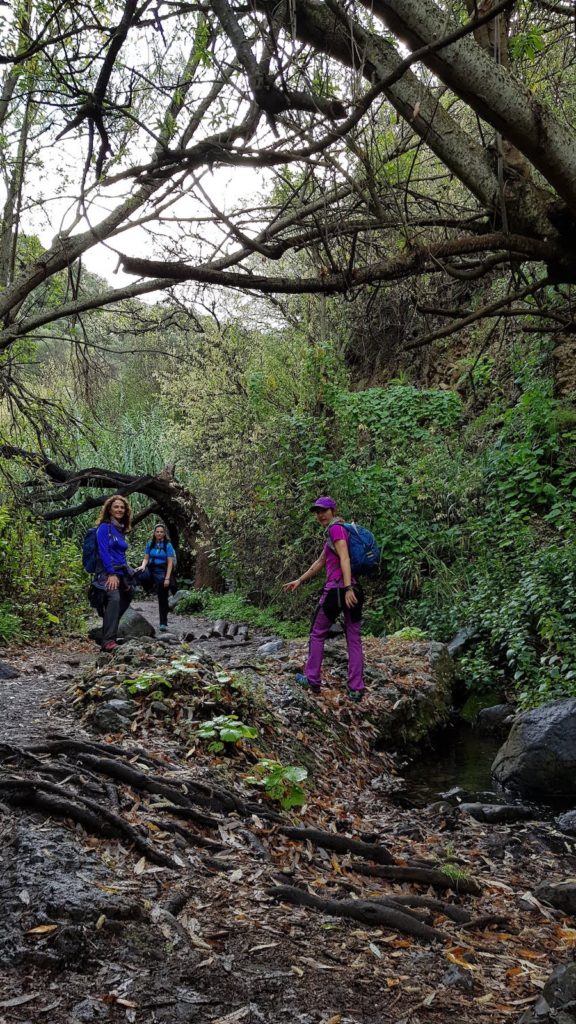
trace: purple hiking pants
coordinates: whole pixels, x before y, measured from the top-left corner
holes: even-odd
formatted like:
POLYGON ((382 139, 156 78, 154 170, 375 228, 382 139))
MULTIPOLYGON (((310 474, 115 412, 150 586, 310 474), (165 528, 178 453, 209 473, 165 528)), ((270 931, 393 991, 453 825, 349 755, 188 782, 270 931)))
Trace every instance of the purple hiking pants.
MULTIPOLYGON (((315 616, 309 639, 309 650, 308 657, 304 670, 304 674, 312 686, 319 686, 321 681, 321 671, 325 642, 329 631, 333 623, 326 615, 321 605, 315 616)), ((363 669, 364 662, 361 635, 361 622, 351 622, 350 613, 346 608, 344 612, 344 625, 348 654, 348 686, 350 690, 364 690, 363 669)))

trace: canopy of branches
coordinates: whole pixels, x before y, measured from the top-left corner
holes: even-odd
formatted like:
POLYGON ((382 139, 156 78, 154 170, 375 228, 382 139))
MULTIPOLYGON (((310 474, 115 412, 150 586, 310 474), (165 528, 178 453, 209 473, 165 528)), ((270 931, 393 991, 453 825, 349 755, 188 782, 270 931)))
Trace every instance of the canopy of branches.
POLYGON ((7 386, 14 385, 13 354, 22 338, 53 337, 55 329, 81 343, 84 312, 148 292, 173 289, 176 282, 195 282, 192 303, 203 290, 220 286, 262 293, 345 293, 414 278, 437 318, 434 331, 410 344, 427 342, 458 327, 462 318, 437 301, 442 280, 499 275, 503 286, 483 316, 536 301, 565 328, 571 324, 569 293, 575 272, 573 232, 576 209, 576 147, 574 143, 574 21, 572 5, 541 0, 374 0, 315 0, 190 3, 185 1, 13 0, 0 32, 0 117, 3 206, 0 243, 0 340, 7 386), (132 277, 119 286, 82 284, 81 259, 104 244, 132 277), (232 196, 225 194, 222 168, 233 174, 232 196), (51 234, 51 244, 39 246, 32 232, 51 234))

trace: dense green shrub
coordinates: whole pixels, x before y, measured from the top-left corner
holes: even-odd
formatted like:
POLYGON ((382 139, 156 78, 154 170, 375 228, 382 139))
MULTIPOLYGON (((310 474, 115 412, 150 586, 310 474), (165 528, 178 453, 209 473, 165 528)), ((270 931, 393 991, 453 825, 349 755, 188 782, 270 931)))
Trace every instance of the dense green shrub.
POLYGON ((82 625, 85 600, 86 581, 82 568, 80 551, 74 543, 60 537, 57 533, 45 530, 24 510, 5 505, 0 507, 0 556, 3 571, 0 575, 0 642, 8 643, 25 639, 41 639, 55 635, 67 635, 82 625))
MULTIPOLYGON (((472 417, 455 391, 417 388, 403 382, 351 393, 339 375, 318 372, 315 394, 286 408, 265 407, 259 377, 258 415, 254 414, 253 432, 258 439, 258 457, 235 462, 232 476, 215 470, 221 489, 217 516, 224 572, 235 580, 238 592, 210 604, 208 613, 246 622, 287 636, 293 632, 286 619, 301 618, 296 632, 302 632, 319 586, 317 580, 290 596, 282 595, 281 583, 300 574, 319 552, 324 538, 308 508, 317 493, 333 493, 344 516, 366 523, 376 533, 383 550, 382 575, 368 586, 365 628, 376 634, 409 626, 446 641, 464 625, 474 624, 478 638, 458 667, 469 691, 507 692, 527 704, 575 692, 574 601, 576 458, 576 417, 570 403, 559 403, 537 357, 529 351, 512 358, 517 400, 508 405, 496 390, 489 395, 488 368, 483 391, 494 401, 472 417), (240 594, 253 598, 247 606, 240 594)), ((243 413, 250 420, 249 402, 243 413)))

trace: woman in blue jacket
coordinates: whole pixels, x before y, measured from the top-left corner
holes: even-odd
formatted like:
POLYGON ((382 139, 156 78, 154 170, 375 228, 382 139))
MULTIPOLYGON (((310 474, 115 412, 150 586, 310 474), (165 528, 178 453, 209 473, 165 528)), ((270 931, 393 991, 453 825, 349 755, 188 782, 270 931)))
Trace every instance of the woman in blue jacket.
POLYGON ((119 621, 131 602, 133 594, 132 577, 133 573, 127 563, 126 556, 128 545, 125 535, 131 527, 132 515, 129 503, 121 495, 113 495, 104 502, 96 524, 97 529, 96 533, 98 552, 98 568, 92 584, 101 594, 99 609, 103 619, 102 651, 113 652, 117 647, 117 634, 119 621))
POLYGON ((175 551, 170 541, 166 527, 161 522, 155 526, 151 539, 146 546, 144 558, 138 571, 149 569, 154 589, 158 598, 160 631, 165 632, 167 628, 169 590, 172 579, 176 557, 175 551))

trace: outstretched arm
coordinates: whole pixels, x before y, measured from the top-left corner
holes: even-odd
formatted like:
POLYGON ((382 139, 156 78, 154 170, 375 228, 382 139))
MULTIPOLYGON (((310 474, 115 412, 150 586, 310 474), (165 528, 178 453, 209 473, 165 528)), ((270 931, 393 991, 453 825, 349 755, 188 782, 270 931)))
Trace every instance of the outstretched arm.
POLYGON ((326 561, 325 553, 323 550, 319 557, 298 579, 288 582, 283 587, 283 591, 288 592, 295 591, 300 585, 315 576, 324 568, 326 561))

